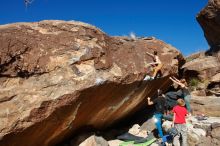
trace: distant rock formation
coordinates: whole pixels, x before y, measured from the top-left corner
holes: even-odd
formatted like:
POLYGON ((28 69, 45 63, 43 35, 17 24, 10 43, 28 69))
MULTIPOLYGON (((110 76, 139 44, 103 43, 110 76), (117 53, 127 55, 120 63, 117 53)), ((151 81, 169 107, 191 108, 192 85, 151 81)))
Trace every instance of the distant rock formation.
POLYGON ((76 133, 77 130, 88 127, 98 129, 107 127, 135 112, 146 105, 146 96, 153 96, 158 88, 166 90, 171 83, 168 77, 169 75, 178 73, 178 59, 181 59, 181 53, 171 46, 159 40, 150 38, 142 38, 132 39, 128 37, 110 37, 96 27, 81 22, 65 21, 43 21, 34 23, 18 23, 0 26, 0 132, 0 145, 9 146, 46 146, 53 145, 76 133), (147 72, 151 75, 151 67, 145 69, 147 63, 152 62, 152 59, 144 53, 147 51, 152 53, 156 49, 164 65, 162 71, 163 76, 159 79, 146 82, 142 81, 147 72))
POLYGON ((220 61, 218 57, 212 56, 207 56, 203 53, 197 53, 201 55, 195 56, 195 54, 186 58, 187 62, 184 64, 182 68, 184 68, 187 75, 188 76, 193 76, 194 73, 195 77, 197 75, 201 81, 202 80, 211 79, 212 77, 220 72, 220 61))
POLYGON ((209 0, 208 5, 198 14, 197 19, 203 30, 207 41, 211 48, 210 49, 210 53, 219 51, 220 49, 220 1, 218 0, 209 0))
POLYGON ((193 79, 198 80, 198 84, 197 87, 200 91, 196 93, 196 95, 203 95, 201 96, 210 95, 215 95, 220 96, 220 58, 216 55, 210 56, 206 56, 204 52, 199 52, 201 53, 197 53, 193 54, 186 58, 186 62, 182 67, 184 71, 184 75, 190 83, 193 79))

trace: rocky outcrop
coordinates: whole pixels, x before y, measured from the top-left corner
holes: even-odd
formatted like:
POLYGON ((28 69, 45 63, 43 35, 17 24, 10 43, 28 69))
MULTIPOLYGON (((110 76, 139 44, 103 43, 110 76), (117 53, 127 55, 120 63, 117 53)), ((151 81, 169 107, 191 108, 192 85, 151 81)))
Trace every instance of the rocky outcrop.
POLYGON ((182 67, 184 71, 184 75, 188 80, 190 83, 194 79, 198 80, 198 85, 195 85, 200 89, 198 90, 202 90, 208 94, 220 95, 220 81, 219 77, 220 69, 220 58, 218 55, 210 56, 206 56, 205 53, 201 53, 194 54, 186 58, 186 62, 187 61, 182 67))
POLYGON ((185 63, 182 68, 184 69, 184 71, 185 75, 189 77, 192 76, 198 77, 201 80, 207 80, 212 78, 212 77, 220 72, 220 58, 213 56, 209 56, 201 55, 196 58, 190 57, 190 56, 187 58, 185 59, 189 61, 185 63))
POLYGON ((20 145, 25 146, 53 145, 74 134, 79 130, 91 128, 100 129, 110 126, 121 119, 145 106, 145 97, 154 95, 156 90, 160 88, 164 90, 171 84, 167 75, 178 73, 178 60, 181 56, 180 52, 171 46, 159 40, 152 38, 142 38, 110 37, 100 30, 90 25, 84 23, 69 21, 43 21, 35 23, 20 23, 0 26, 0 122, 0 145, 9 146, 16 146, 20 145), (145 68, 152 59, 144 53, 147 51, 152 52, 156 49, 164 65, 162 69, 162 78, 155 80, 146 82, 142 81, 146 73, 151 74, 151 67, 145 68))
POLYGON ((208 5, 198 14, 197 19, 203 30, 207 41, 211 48, 210 49, 211 52, 216 52, 220 50, 220 1, 218 0, 209 0, 208 5))
POLYGON ((212 116, 219 117, 220 115, 220 99, 219 97, 209 96, 201 97, 203 96, 193 96, 192 100, 191 101, 191 105, 193 110, 193 114, 203 114, 208 116, 212 116))
POLYGON ((193 78, 196 78, 201 81, 200 87, 202 92, 210 95, 213 94, 219 96, 220 94, 220 83, 218 77, 219 77, 220 69, 220 51, 219 53, 220 47, 220 1, 218 0, 209 0, 207 5, 197 16, 197 20, 201 26, 204 32, 207 41, 211 49, 205 52, 206 53, 202 52, 193 54, 186 58, 187 62, 183 67, 185 76, 189 81, 193 78))
POLYGON ((220 127, 220 119, 215 117, 210 117, 205 120, 198 120, 197 117, 190 117, 188 120, 192 123, 188 125, 188 142, 190 146, 205 146, 209 145, 212 146, 216 146, 220 145, 219 133, 220 127))

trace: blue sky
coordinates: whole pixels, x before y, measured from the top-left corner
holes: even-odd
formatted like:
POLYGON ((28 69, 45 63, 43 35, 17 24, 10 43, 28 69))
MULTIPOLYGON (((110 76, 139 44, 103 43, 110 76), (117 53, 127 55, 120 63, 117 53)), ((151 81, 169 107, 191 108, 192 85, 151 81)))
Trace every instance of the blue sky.
POLYGON ((0 11, 0 24, 3 24, 15 22, 29 22, 43 20, 47 19, 72 20, 87 22, 100 28, 109 35, 129 35, 132 31, 138 36, 154 36, 172 45, 181 51, 184 55, 188 55, 194 52, 200 51, 208 49, 208 46, 203 34, 202 30, 195 18, 198 12, 207 4, 207 0, 34 0, 32 4, 26 9, 22 0, 1 0, 0 11))

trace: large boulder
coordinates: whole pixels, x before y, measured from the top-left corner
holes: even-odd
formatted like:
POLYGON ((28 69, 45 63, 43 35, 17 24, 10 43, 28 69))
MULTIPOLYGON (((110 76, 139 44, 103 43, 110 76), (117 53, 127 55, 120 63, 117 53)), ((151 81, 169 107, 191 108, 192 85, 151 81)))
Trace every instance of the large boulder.
POLYGON ((211 52, 216 52, 220 50, 220 1, 218 0, 209 0, 209 1, 206 7, 197 15, 197 19, 203 30, 207 41, 211 48, 210 49, 211 52))
POLYGON ((0 132, 0 145, 9 146, 41 146, 53 145, 74 134, 81 129, 91 128, 100 129, 105 128, 134 113, 141 108, 146 105, 146 96, 153 96, 158 88, 166 90, 172 82, 167 78, 171 74, 176 74, 178 71, 178 61, 181 57, 181 53, 173 47, 161 41, 154 38, 139 38, 117 37, 110 37, 96 27, 80 22, 68 21, 43 21, 34 23, 19 23, 0 26, 0 132), (147 72, 151 74, 151 67, 145 68, 148 63, 152 62, 152 58, 145 54, 146 51, 151 52, 157 50, 164 65, 162 69, 162 78, 151 81, 142 81, 147 72))

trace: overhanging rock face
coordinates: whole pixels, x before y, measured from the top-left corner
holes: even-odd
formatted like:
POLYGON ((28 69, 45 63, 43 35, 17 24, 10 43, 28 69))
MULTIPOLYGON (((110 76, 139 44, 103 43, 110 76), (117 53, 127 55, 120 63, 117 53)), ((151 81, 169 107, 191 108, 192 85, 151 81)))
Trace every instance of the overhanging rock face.
POLYGON ((178 72, 178 56, 181 56, 180 52, 171 46, 159 40, 152 38, 141 38, 133 40, 127 37, 111 37, 107 35, 100 30, 90 25, 78 22, 54 21, 43 21, 36 23, 20 23, 0 26, 0 96, 0 146, 26 146, 53 145, 74 133, 81 128, 89 126, 99 129, 104 128, 133 113, 142 107, 146 105, 146 96, 153 96, 157 88, 167 89, 171 83, 168 78, 169 74, 174 74, 178 72), (146 82, 142 81, 146 73, 152 74, 150 68, 145 69, 147 63, 152 62, 152 58, 144 54, 147 51, 152 53, 156 49, 164 65, 162 69, 163 77, 156 80, 146 82))
POLYGON ((206 7, 198 14, 197 19, 203 30, 207 41, 211 48, 210 49, 211 52, 216 52, 220 50, 220 0, 209 0, 209 1, 206 7))

